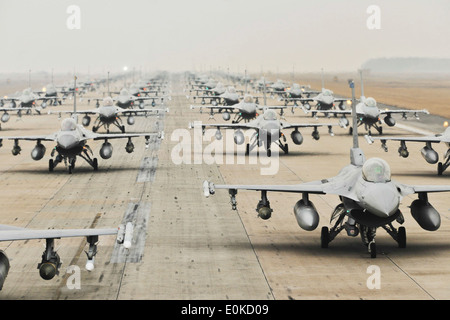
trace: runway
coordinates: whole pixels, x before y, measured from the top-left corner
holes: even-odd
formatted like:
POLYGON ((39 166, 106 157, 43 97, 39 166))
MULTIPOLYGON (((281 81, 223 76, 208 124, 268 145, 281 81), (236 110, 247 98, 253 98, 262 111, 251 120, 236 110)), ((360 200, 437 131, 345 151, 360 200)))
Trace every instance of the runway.
MULTIPOLYGON (((216 300, 388 299, 450 299, 450 204, 447 193, 429 194, 429 200, 441 215, 441 228, 434 232, 423 231, 411 216, 408 206, 417 196, 404 198, 400 208, 404 215, 408 246, 403 250, 381 229, 377 234, 378 257, 372 260, 359 237, 351 238, 342 233, 325 249, 320 249, 320 226, 328 225, 331 213, 340 200, 330 195, 310 196, 320 215, 319 229, 309 232, 299 229, 293 214, 293 205, 301 198, 299 194, 268 193, 273 211, 271 219, 265 221, 258 218, 255 209, 260 197, 259 192, 243 191, 237 195, 238 209, 232 211, 227 190, 217 190, 214 196, 204 198, 202 184, 205 179, 218 184, 296 184, 335 176, 341 168, 349 163, 349 151, 352 140, 345 129, 336 128, 332 137, 323 128, 319 142, 313 140, 308 129, 303 130, 304 142, 299 147, 290 141, 289 155, 279 154, 277 174, 261 175, 262 164, 257 159, 252 163, 248 157, 243 164, 193 163, 174 163, 174 148, 181 145, 192 147, 191 161, 197 152, 204 152, 208 143, 204 141, 202 151, 195 150, 193 141, 180 141, 173 133, 177 130, 190 133, 187 123, 200 120, 204 122, 224 122, 219 114, 209 121, 208 115, 188 108, 192 102, 186 99, 182 75, 171 75, 172 100, 165 104, 171 111, 162 117, 137 118, 135 126, 127 126, 127 132, 145 132, 163 129, 166 137, 161 141, 152 141, 147 150, 143 139, 134 139, 135 151, 131 154, 124 152, 126 141, 112 141, 114 152, 110 160, 99 159, 99 170, 95 172, 80 159, 73 174, 69 175, 63 166, 56 167, 54 172, 48 173, 49 154, 53 145, 46 143, 47 153, 41 161, 33 161, 29 155, 34 142, 21 142, 22 153, 15 157, 11 155, 12 141, 4 141, 0 153, 0 200, 4 207, 0 223, 29 228, 111 228, 130 220, 136 224, 132 249, 128 253, 116 247, 114 236, 100 237, 94 271, 84 270, 86 242, 83 238, 56 240, 56 246, 63 262, 59 276, 47 281, 41 279, 37 269, 46 241, 21 241, 0 243, 10 260, 11 268, 0 295, 0 299, 71 299, 216 300), (81 288, 73 288, 74 273, 67 272, 69 266, 79 267, 81 288), (379 273, 377 288, 373 286, 374 269, 379 273)), ((406 160, 398 156, 396 143, 388 143, 391 152, 384 153, 379 143, 367 144, 361 131, 359 142, 367 157, 382 157, 390 164, 394 180, 407 184, 449 184, 450 171, 438 177, 435 166, 427 164, 420 155, 421 143, 407 144, 411 155, 406 160)), ((59 129, 60 121, 55 114, 13 119, 2 126, 1 135, 49 134, 59 129)), ((299 110, 294 113, 286 112, 286 120, 292 122, 328 122, 336 119, 311 118, 299 110)), ((415 134, 401 128, 385 126, 384 135, 408 135, 415 134)), ((437 120, 425 128, 437 133, 440 128, 437 120)), ((401 125, 416 127, 417 120, 399 121, 401 125)), ((94 108, 84 100, 76 108, 83 109, 94 108)), ((101 141, 89 143, 97 155, 101 141)), ((441 157, 446 150, 442 144, 435 147, 441 157)), ((61 107, 70 111, 70 102, 61 107)))

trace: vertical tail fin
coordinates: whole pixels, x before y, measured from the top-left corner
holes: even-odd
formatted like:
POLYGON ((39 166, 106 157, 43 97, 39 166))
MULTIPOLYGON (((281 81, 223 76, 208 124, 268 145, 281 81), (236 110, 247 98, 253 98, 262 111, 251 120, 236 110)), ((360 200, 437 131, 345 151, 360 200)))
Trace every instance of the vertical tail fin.
POLYGON ((365 157, 363 151, 359 148, 358 137, 358 131, 357 129, 358 127, 356 111, 356 106, 355 91, 353 79, 348 81, 350 87, 352 90, 352 112, 353 128, 352 132, 353 136, 353 146, 350 151, 350 158, 351 164, 352 164, 356 166, 362 166, 365 161, 365 157))

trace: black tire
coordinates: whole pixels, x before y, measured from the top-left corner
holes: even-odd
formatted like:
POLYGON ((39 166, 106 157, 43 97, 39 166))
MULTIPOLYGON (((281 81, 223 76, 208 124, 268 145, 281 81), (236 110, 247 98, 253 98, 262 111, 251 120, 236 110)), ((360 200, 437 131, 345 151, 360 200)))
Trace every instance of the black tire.
POLYGON ((285 147, 284 151, 286 155, 290 153, 289 152, 288 144, 286 144, 285 147))
POLYGON ((122 124, 121 129, 122 133, 125 133, 125 126, 123 125, 122 124))
POLYGON ((443 173, 443 166, 442 162, 439 162, 437 168, 437 172, 438 176, 441 176, 443 173))
POLYGON ((321 248, 328 248, 329 240, 329 231, 328 227, 324 226, 321 230, 321 248))
POLYGON ((54 167, 54 163, 53 159, 49 159, 49 172, 53 172, 54 167))
POLYGON ((401 226, 400 228, 399 226, 397 237, 398 235, 398 240, 397 240, 399 248, 406 248, 406 231, 405 227, 401 226))
POLYGON ((93 167, 94 171, 98 171, 98 162, 97 158, 94 158, 93 161, 93 167))
POLYGON ((269 149, 271 148, 267 149, 267 157, 271 157, 271 149, 269 149))
POLYGON ((249 155, 250 149, 250 145, 248 142, 246 145, 246 150, 245 155, 249 155))
POLYGON ((351 127, 349 127, 349 135, 352 135, 353 133, 353 128, 351 127))
POLYGON ((371 258, 376 258, 377 254, 376 249, 376 243, 374 242, 370 242, 369 245, 369 247, 371 258))

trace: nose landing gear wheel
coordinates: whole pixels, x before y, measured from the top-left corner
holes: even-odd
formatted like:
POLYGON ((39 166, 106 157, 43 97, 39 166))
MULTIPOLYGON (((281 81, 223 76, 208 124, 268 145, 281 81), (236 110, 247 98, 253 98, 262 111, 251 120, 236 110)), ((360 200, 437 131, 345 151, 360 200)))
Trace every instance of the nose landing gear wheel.
POLYGON ((328 248, 329 240, 329 231, 328 227, 324 226, 321 230, 321 248, 328 248))
POLYGON ((376 249, 376 243, 373 241, 369 243, 368 247, 369 253, 370 251, 371 258, 376 258, 377 254, 376 249))

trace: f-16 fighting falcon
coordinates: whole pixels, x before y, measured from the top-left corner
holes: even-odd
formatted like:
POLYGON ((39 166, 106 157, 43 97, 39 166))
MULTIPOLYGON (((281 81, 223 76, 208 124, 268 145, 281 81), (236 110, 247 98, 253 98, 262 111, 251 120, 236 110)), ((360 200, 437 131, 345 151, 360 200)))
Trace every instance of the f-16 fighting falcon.
MULTIPOLYGON (((312 135, 315 140, 319 140, 320 136, 317 128, 323 126, 327 126, 331 135, 334 135, 332 131, 332 126, 335 124, 291 124, 287 122, 278 120, 276 113, 270 109, 266 109, 263 115, 260 115, 254 120, 244 124, 212 124, 202 125, 203 132, 207 126, 217 128, 216 139, 220 140, 222 137, 220 130, 221 128, 230 129, 235 129, 234 138, 234 142, 239 145, 245 142, 245 138, 242 129, 250 129, 255 130, 251 140, 254 140, 250 143, 247 143, 246 148, 246 154, 248 154, 257 146, 265 145, 267 156, 271 157, 271 148, 272 142, 277 144, 287 155, 289 151, 288 145, 286 142, 286 138, 282 131, 286 129, 294 129, 291 134, 292 141, 297 145, 303 144, 303 137, 298 129, 307 127, 314 128, 312 135)), ((194 125, 190 124, 190 128, 194 125)))
POLYGON ((113 148, 111 144, 108 140, 115 139, 128 139, 125 149, 128 153, 133 153, 134 147, 131 138, 136 137, 145 137, 146 141, 146 146, 148 146, 150 137, 157 137, 163 139, 164 132, 153 133, 113 134, 101 134, 95 133, 86 129, 81 125, 77 124, 73 118, 66 118, 61 123, 61 129, 53 134, 38 136, 32 136, 0 137, 0 144, 5 139, 14 140, 14 145, 11 153, 16 156, 22 151, 19 145, 19 140, 27 140, 36 141, 36 145, 32 151, 30 156, 35 160, 41 160, 45 154, 46 150, 45 146, 40 142, 45 141, 51 141, 56 142, 56 146, 52 150, 51 154, 52 158, 56 154, 55 159, 49 159, 49 171, 52 172, 57 165, 63 160, 70 174, 74 171, 77 156, 81 157, 97 171, 98 169, 98 163, 97 158, 92 158, 93 153, 87 142, 89 140, 105 140, 100 150, 100 156, 104 159, 108 159, 112 156, 113 148))
MULTIPOLYGON (((427 110, 382 110, 377 107, 377 103, 375 99, 370 97, 366 98, 364 95, 363 82, 361 73, 361 95, 360 102, 356 105, 357 125, 358 126, 364 125, 370 136, 371 134, 371 128, 375 128, 381 136, 383 132, 380 117, 384 114, 384 122, 391 127, 397 123, 391 114, 402 114, 404 120, 407 114, 414 114, 415 118, 418 119, 418 113, 430 114, 427 110)), ((322 110, 321 112, 327 115, 342 115, 340 122, 342 127, 346 127, 349 123, 345 116, 353 114, 351 110, 322 110)), ((317 111, 311 111, 313 117, 317 115, 317 111)), ((349 133, 351 135, 354 128, 350 126, 349 133)))
POLYGON ((321 248, 327 248, 329 244, 342 230, 346 230, 348 236, 354 237, 360 234, 363 242, 367 247, 371 257, 376 258, 376 249, 375 238, 377 229, 381 227, 397 242, 400 248, 406 247, 406 232, 403 226, 396 229, 393 225, 394 220, 403 225, 404 217, 399 208, 402 198, 416 193, 419 197, 411 203, 410 207, 412 216, 424 230, 436 231, 440 226, 440 213, 428 202, 428 193, 450 191, 450 185, 405 185, 392 180, 390 168, 387 162, 379 158, 373 158, 366 160, 363 152, 358 145, 354 91, 353 81, 349 81, 352 92, 352 99, 353 121, 355 129, 353 133, 353 147, 350 151, 350 164, 343 168, 336 177, 294 185, 216 185, 212 182, 204 181, 203 188, 205 196, 213 195, 218 189, 228 189, 231 199, 232 209, 236 209, 236 195, 239 190, 261 191, 261 198, 256 207, 259 216, 263 219, 269 219, 273 211, 267 196, 267 192, 280 192, 301 193, 303 197, 294 205, 294 213, 299 226, 303 229, 309 231, 315 230, 319 223, 319 215, 313 203, 309 198, 309 194, 331 194, 339 196, 340 202, 333 211, 330 221, 335 223, 331 229, 325 226, 321 229, 321 248))
POLYGON ((114 125, 120 129, 125 134, 125 127, 122 123, 120 116, 127 116, 127 124, 132 126, 135 122, 135 116, 146 116, 153 114, 159 114, 170 111, 167 109, 124 109, 114 105, 113 99, 110 97, 103 98, 103 104, 99 107, 93 110, 73 111, 50 111, 49 114, 54 113, 84 114, 82 121, 83 126, 89 126, 91 119, 89 115, 96 115, 97 117, 92 128, 92 132, 97 132, 98 129, 103 126, 109 134, 109 129, 110 125, 114 125))
POLYGON ((245 95, 243 100, 236 104, 230 106, 228 105, 221 106, 217 105, 191 105, 190 108, 192 109, 199 108, 201 113, 203 108, 210 110, 210 119, 213 119, 215 109, 219 113, 221 113, 224 120, 226 121, 230 120, 231 114, 235 114, 235 116, 231 123, 238 123, 241 121, 247 122, 255 118, 259 115, 257 110, 272 109, 279 109, 282 117, 286 106, 263 106, 258 104, 250 94, 245 95))

